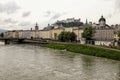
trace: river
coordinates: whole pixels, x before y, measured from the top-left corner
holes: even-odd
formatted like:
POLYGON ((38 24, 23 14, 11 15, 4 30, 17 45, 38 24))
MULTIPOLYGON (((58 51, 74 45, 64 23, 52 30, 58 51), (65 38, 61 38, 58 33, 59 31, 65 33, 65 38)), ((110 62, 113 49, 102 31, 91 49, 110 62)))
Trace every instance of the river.
POLYGON ((38 46, 37 45, 21 44, 15 44, 5 45, 2 43, 0 43, 0 80, 120 80, 120 61, 117 61, 109 59, 95 57, 91 56, 83 55, 66 51, 64 51, 56 50, 38 46))

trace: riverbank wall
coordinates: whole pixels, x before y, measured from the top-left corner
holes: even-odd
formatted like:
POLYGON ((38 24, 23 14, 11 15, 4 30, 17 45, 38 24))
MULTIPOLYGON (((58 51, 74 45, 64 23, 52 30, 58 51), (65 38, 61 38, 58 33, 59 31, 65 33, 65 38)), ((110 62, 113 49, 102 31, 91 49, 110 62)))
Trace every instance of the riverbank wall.
POLYGON ((90 55, 98 57, 102 57, 110 59, 119 60, 120 62, 120 51, 109 49, 97 47, 84 45, 77 44, 73 44, 61 43, 48 43, 46 44, 42 44, 46 47, 56 49, 62 50, 66 50, 72 52, 83 54, 88 55, 90 55))

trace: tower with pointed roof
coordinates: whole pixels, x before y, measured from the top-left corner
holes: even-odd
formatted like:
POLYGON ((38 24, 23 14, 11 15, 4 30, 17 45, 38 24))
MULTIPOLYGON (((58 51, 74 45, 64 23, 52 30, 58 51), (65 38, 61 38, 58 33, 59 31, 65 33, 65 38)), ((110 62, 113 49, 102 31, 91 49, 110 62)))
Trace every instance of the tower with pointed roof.
POLYGON ((88 20, 86 18, 86 24, 85 22, 86 26, 88 24, 88 20))
POLYGON ((35 30, 39 30, 39 27, 37 23, 36 22, 35 30))

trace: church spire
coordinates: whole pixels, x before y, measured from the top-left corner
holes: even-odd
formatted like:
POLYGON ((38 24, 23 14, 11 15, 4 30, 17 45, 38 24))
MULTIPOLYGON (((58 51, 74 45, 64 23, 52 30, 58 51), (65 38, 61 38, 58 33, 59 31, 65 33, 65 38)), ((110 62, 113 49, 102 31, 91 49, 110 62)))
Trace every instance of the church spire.
POLYGON ((88 20, 86 18, 86 24, 85 22, 86 26, 88 24, 88 20))
POLYGON ((36 21, 35 30, 39 30, 39 27, 37 22, 36 21))
POLYGON ((38 26, 38 23, 36 21, 36 26, 38 26))

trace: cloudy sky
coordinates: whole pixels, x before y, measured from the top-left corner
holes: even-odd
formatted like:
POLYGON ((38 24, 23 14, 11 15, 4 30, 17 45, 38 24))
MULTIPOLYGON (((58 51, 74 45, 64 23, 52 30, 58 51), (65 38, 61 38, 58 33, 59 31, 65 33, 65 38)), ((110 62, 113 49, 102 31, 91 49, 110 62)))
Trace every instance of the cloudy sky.
POLYGON ((81 18, 81 21, 84 22, 85 22, 86 18, 90 21, 98 23, 98 20, 101 16, 102 14, 107 20, 107 22, 109 25, 114 24, 120 24, 120 0, 0 0, 0 29, 16 30, 21 29, 29 29, 32 27, 33 29, 36 22, 39 24, 40 29, 41 29, 47 25, 49 23, 53 23, 57 20, 60 20, 68 18, 81 18))

